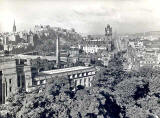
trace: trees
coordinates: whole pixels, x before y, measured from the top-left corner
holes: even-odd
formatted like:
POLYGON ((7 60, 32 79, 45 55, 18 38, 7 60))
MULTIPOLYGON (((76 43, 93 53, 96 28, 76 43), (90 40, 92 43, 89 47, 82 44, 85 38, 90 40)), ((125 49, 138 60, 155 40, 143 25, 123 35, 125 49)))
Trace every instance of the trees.
POLYGON ((76 66, 85 66, 84 62, 79 61, 75 61, 77 62, 73 65, 76 66))
POLYGON ((44 42, 39 45, 37 45, 35 50, 42 54, 42 55, 46 55, 50 53, 51 52, 55 51, 56 47, 55 41, 51 39, 49 39, 41 41, 44 42))
POLYGON ((110 70, 110 71, 115 73, 115 74, 120 72, 123 71, 123 64, 124 60, 125 60, 123 56, 124 52, 119 52, 115 54, 114 55, 110 60, 108 66, 108 70, 110 70))
POLYGON ((81 117, 90 118, 130 118, 134 117, 138 118, 149 117, 159 117, 160 111, 160 106, 159 101, 160 97, 159 88, 160 81, 159 80, 159 72, 152 69, 144 69, 139 72, 127 72, 123 71, 123 56, 119 53, 110 60, 110 64, 107 68, 101 67, 99 72, 95 74, 97 74, 92 87, 88 88, 81 87, 81 89, 77 89, 72 92, 74 83, 70 79, 63 77, 57 77, 49 79, 45 87, 41 87, 29 94, 24 94, 20 93, 15 95, 13 101, 5 108, 11 113, 7 114, 12 117, 16 116, 22 118, 33 118, 37 117, 42 118, 49 118, 53 117, 58 118, 83 118, 81 117))
POLYGON ((115 85, 122 81, 124 79, 128 77, 128 75, 123 69, 123 64, 124 60, 123 56, 123 52, 119 52, 115 54, 114 55, 110 60, 107 68, 103 67, 103 69, 99 70, 101 71, 97 73, 97 80, 101 87, 104 86, 104 87, 108 87, 112 89, 113 89, 115 85))
POLYGON ((158 116, 160 114, 159 111, 159 104, 157 104, 159 98, 159 78, 159 72, 150 68, 141 68, 141 70, 137 71, 125 72, 123 69, 123 63, 124 59, 123 57, 123 53, 118 53, 114 55, 114 56, 109 62, 109 64, 107 68, 103 68, 100 72, 98 72, 96 77, 97 79, 94 85, 97 87, 99 92, 101 91, 105 97, 103 100, 104 101, 100 108, 101 108, 106 111, 102 111, 104 117, 104 114, 106 115, 105 117, 128 117, 126 118, 133 117, 142 117, 158 116), (107 107, 107 105, 110 109, 109 111, 107 107), (139 113, 137 115, 137 112, 141 112, 139 113), (135 110, 136 112, 133 111, 135 110))

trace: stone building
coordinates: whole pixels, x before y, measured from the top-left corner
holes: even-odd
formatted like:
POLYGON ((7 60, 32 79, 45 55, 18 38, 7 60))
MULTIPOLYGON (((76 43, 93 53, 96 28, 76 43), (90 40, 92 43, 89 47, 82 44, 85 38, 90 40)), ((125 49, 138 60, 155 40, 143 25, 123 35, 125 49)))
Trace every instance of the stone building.
MULTIPOLYGON (((45 85, 48 80, 49 79, 53 79, 56 77, 66 77, 71 80, 74 84, 74 88, 79 85, 86 86, 84 87, 89 87, 91 86, 91 82, 94 78, 96 71, 94 67, 90 67, 80 66, 67 68, 51 70, 46 70, 38 68, 33 68, 32 59, 37 59, 37 55, 17 55, 15 56, 4 56, 0 58, 0 104, 6 103, 7 98, 13 94, 19 89, 22 89, 26 91, 27 92, 29 92, 42 85, 45 85), (39 69, 39 71, 36 70, 39 69)), ((56 56, 43 57, 43 58, 52 59, 52 61, 56 61, 56 64, 55 64, 57 68, 60 68, 60 64, 63 59, 61 57, 60 59, 59 42, 59 37, 57 37, 56 56)), ((36 67, 41 66, 40 62, 38 61, 37 60, 36 67)), ((47 66, 47 62, 45 63, 45 66, 47 66)))
POLYGON ((70 48, 68 52, 70 57, 77 57, 79 54, 79 49, 77 48, 70 48))
POLYGON ((0 74, 0 96, 1 94, 0 98, 1 96, 0 101, 0 103, 5 103, 6 99, 12 94, 15 93, 15 92, 17 88, 17 80, 16 67, 16 63, 14 59, 9 58, 5 58, 5 60, 1 59, 0 74))
POLYGON ((147 49, 149 50, 145 50, 145 53, 144 51, 143 55, 140 59, 140 67, 147 67, 145 66, 149 67, 152 67, 158 65, 158 55, 155 50, 151 49, 147 49))
MULTIPOLYGON (((21 57, 17 56, 11 57, 13 56, 4 56, 0 58, 0 100, 0 104, 5 103, 6 103, 7 98, 13 94, 19 89, 22 89, 26 91, 27 92, 29 92, 40 86, 41 84, 45 84, 46 83, 48 79, 54 79, 54 77, 66 77, 73 80, 73 83, 75 83, 75 86, 82 85, 87 87, 91 86, 91 82, 95 75, 95 71, 96 72, 94 67, 88 67, 82 66, 74 67, 59 69, 49 70, 45 70, 41 69, 41 71, 37 71, 38 68, 33 68, 33 64, 31 63, 35 57, 29 56, 21 57)), ((51 59, 54 60, 56 60, 56 58, 51 59)), ((47 67, 47 62, 45 64, 47 67)), ((48 63, 50 62, 49 60, 48 63)))
POLYGON ((98 53, 98 51, 102 51, 105 50, 109 52, 113 50, 114 48, 114 42, 112 38, 112 27, 111 29, 110 25, 107 25, 106 29, 105 27, 105 35, 90 35, 86 38, 85 38, 80 42, 79 47, 83 50, 85 51, 83 52, 90 53, 98 53))
POLYGON ((111 57, 113 57, 114 53, 109 53, 105 51, 104 50, 101 54, 101 59, 102 63, 104 66, 108 66, 109 60, 110 62, 111 57))
POLYGON ((30 65, 27 65, 27 61, 25 60, 18 60, 11 56, 0 57, 0 93, 1 97, 0 99, 0 103, 5 103, 8 97, 15 93, 19 89, 17 88, 23 89, 27 91, 28 91, 28 86, 31 85, 32 85, 31 72, 31 70, 30 65))
POLYGON ((46 31, 51 28, 50 27, 49 25, 35 25, 34 29, 34 33, 40 33, 42 31, 46 31))
POLYGON ((84 50, 84 52, 89 53, 96 53, 100 50, 107 50, 107 44, 104 37, 102 38, 103 37, 95 39, 89 40, 91 39, 84 40, 83 39, 81 44, 82 46, 82 50, 84 50))
POLYGON ((74 83, 74 88, 79 85, 81 85, 85 87, 89 87, 91 86, 91 82, 94 78, 96 73, 96 69, 93 67, 78 66, 76 67, 66 68, 53 70, 45 71, 43 71, 39 73, 38 74, 34 79, 33 82, 33 86, 30 86, 29 91, 31 91, 37 87, 40 86, 44 86, 47 82, 50 79, 54 79, 56 77, 65 77, 71 80, 72 82, 70 83, 74 83))

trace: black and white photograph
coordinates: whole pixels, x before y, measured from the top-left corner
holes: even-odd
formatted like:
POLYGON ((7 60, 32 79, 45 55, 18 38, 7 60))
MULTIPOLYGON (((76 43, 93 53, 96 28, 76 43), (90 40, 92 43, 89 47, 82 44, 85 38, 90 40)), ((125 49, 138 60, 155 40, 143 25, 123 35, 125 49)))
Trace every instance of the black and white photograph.
POLYGON ((0 118, 160 118, 160 0, 0 0, 0 118))

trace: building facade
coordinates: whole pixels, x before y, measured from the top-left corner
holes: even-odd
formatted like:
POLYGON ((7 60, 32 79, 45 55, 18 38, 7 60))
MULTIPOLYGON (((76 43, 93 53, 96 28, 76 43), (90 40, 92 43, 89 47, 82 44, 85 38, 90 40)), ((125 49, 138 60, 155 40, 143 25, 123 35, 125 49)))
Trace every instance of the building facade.
POLYGON ((114 42, 112 38, 112 29, 110 25, 107 25, 106 29, 105 27, 105 35, 89 35, 86 39, 86 37, 80 42, 79 47, 80 48, 83 50, 85 51, 83 52, 90 53, 99 53, 97 52, 105 50, 109 52, 113 50, 114 46, 114 42))
MULTIPOLYGON (((48 79, 53 79, 56 77, 65 77, 71 80, 74 84, 74 86, 83 85, 81 86, 90 87, 91 85, 91 81, 93 80, 96 71, 94 67, 89 67, 83 66, 73 67, 60 69, 48 70, 42 68, 44 67, 40 67, 38 66, 39 62, 38 60, 36 64, 37 67, 34 68, 33 60, 32 58, 28 56, 28 58, 24 58, 16 56, 4 56, 6 57, 1 57, 0 64, 0 104, 4 104, 11 95, 16 93, 18 89, 22 89, 26 91, 26 92, 30 92, 36 88, 47 83, 48 79)), ((46 66, 50 61, 44 63, 46 68, 46 66)), ((49 66, 51 65, 49 64, 47 65, 49 66)), ((56 62, 55 65, 56 67, 56 62)))
POLYGON ((66 77, 66 78, 71 80, 72 82, 70 83, 74 83, 74 88, 78 86, 79 85, 81 85, 85 87, 89 87, 91 86, 91 82, 94 78, 96 73, 96 69, 93 67, 78 66, 76 67, 66 68, 53 70, 45 71, 40 72, 34 79, 33 86, 30 86, 29 91, 31 91, 37 87, 40 86, 44 86, 47 82, 49 79, 53 79, 58 77, 58 78, 62 77, 66 77))
POLYGON ((0 60, 0 96, 1 94, 0 102, 1 104, 6 102, 7 98, 9 98, 12 94, 16 93, 18 89, 22 89, 26 91, 28 91, 28 86, 31 86, 32 84, 31 70, 31 66, 28 61, 30 60, 16 59, 15 58, 15 57, 8 56, 6 57, 1 57, 0 60))
POLYGON ((5 103, 6 99, 11 95, 15 93, 17 88, 17 78, 16 65, 16 61, 14 59, 10 58, 4 58, 6 59, 1 59, 0 74, 0 96, 1 94, 0 98, 1 96, 0 101, 0 103, 5 103))

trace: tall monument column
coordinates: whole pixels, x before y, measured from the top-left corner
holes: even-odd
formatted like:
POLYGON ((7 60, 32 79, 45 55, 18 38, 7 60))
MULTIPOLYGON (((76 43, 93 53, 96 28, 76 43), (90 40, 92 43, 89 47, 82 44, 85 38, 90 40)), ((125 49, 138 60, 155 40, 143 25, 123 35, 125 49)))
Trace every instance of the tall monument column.
POLYGON ((60 50, 59 46, 61 45, 59 44, 60 42, 59 36, 57 34, 56 45, 56 67, 59 68, 60 66, 60 51, 59 53, 60 50))

